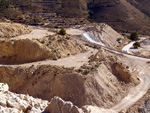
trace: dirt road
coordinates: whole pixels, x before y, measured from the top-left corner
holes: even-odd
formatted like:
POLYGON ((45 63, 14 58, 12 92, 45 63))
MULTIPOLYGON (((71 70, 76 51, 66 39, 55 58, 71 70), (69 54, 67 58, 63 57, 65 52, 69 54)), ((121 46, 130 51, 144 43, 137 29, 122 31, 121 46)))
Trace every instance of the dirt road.
POLYGON ((29 27, 32 31, 28 34, 18 36, 13 38, 14 39, 38 39, 43 38, 49 35, 53 35, 56 33, 48 31, 47 29, 39 28, 29 27))
MULTIPOLYGON (((69 68, 73 67, 77 69, 84 64, 88 63, 89 59, 88 58, 92 55, 96 54, 98 51, 97 49, 89 48, 90 49, 86 52, 82 53, 72 56, 67 57, 62 59, 54 60, 48 60, 35 62, 22 64, 16 65, 12 65, 10 66, 12 67, 16 67, 18 66, 21 67, 19 66, 24 67, 29 67, 35 65, 33 66, 46 65, 50 65, 63 66, 69 68)), ((9 66, 11 65, 0 65, 1 66, 9 66)))

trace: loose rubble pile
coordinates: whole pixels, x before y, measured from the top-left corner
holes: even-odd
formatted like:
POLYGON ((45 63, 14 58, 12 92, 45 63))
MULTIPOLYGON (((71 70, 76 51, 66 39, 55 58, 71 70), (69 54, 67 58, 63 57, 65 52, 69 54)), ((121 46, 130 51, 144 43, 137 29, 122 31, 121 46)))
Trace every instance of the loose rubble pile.
POLYGON ((22 112, 31 113, 38 113, 43 112, 46 107, 47 107, 49 102, 44 100, 38 99, 36 99, 28 95, 18 94, 13 93, 9 91, 9 88, 7 84, 0 83, 0 113, 24 113, 22 112))
MULTIPOLYGON (((32 96, 21 94, 16 94, 9 91, 9 86, 7 84, 1 83, 0 84, 0 113, 39 113, 43 112, 50 113, 59 113, 61 110, 61 113, 86 113, 80 108, 79 108, 71 103, 70 101, 66 102, 60 98, 56 96, 55 97, 51 99, 51 102, 44 100, 39 99, 31 97, 32 96)), ((85 107, 84 110, 86 110, 85 107)))
POLYGON ((70 102, 66 102, 60 98, 56 96, 55 97, 51 99, 50 105, 47 107, 45 111, 47 112, 54 113, 61 113, 59 112, 64 113, 84 113, 83 110, 74 105, 70 102))

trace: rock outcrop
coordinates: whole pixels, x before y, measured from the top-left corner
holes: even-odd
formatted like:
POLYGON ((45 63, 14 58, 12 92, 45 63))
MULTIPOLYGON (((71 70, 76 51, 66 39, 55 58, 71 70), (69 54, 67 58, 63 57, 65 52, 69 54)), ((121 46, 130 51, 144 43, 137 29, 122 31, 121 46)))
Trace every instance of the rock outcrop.
POLYGON ((49 103, 48 101, 39 99, 36 99, 28 95, 18 94, 13 93, 8 90, 9 88, 7 84, 0 83, 0 112, 3 113, 39 113, 43 112, 48 105, 49 103))
POLYGON ((124 82, 128 84, 129 83, 139 84, 140 82, 140 81, 136 75, 130 71, 128 66, 123 64, 123 63, 120 62, 122 61, 117 60, 117 57, 113 57, 113 54, 111 57, 108 53, 108 52, 102 49, 100 49, 98 53, 94 56, 91 57, 91 60, 95 60, 96 62, 100 61, 104 61, 105 62, 105 66, 107 66, 107 67, 116 78, 120 81, 124 82))
POLYGON ((7 84, 1 83, 0 84, 0 112, 3 113, 39 113, 43 112, 50 113, 59 113, 61 110, 61 113, 84 113, 82 109, 74 105, 70 102, 66 102, 60 98, 56 96, 53 98, 52 98, 50 102, 43 100, 31 97, 32 96, 21 94, 16 94, 9 91, 9 86, 7 84))
POLYGON ((60 98, 56 96, 55 97, 51 99, 51 101, 49 105, 45 110, 45 112, 52 113, 60 113, 58 112, 65 113, 84 113, 83 110, 74 105, 70 102, 66 102, 60 98))
POLYGON ((38 41, 33 41, 28 39, 24 39, 22 40, 0 40, 0 63, 7 64, 15 64, 31 62, 35 61, 44 60, 52 57, 52 53, 50 53, 49 49, 43 45, 37 42, 38 41))
POLYGON ((20 35, 25 34, 30 32, 30 29, 26 27, 23 25, 16 23, 4 23, 6 22, 2 23, 1 21, 0 26, 0 38, 8 38, 20 35))
POLYGON ((84 109, 79 109, 86 105, 98 106, 99 107, 110 108, 120 101, 126 94, 128 89, 128 85, 133 85, 132 82, 132 75, 126 74, 127 68, 120 64, 115 64, 117 58, 109 54, 105 51, 100 51, 96 55, 92 57, 87 65, 81 67, 80 69, 83 67, 91 72, 86 75, 82 75, 81 73, 70 68, 61 67, 48 65, 43 65, 37 66, 31 65, 30 67, 18 66, 0 66, 0 82, 8 83, 10 87, 10 91, 26 94, 46 100, 51 101, 50 105, 46 110, 47 112, 54 113, 60 110, 64 112, 69 111, 74 113, 72 109, 76 110, 77 113, 81 113, 77 111, 79 111, 87 113, 91 112, 85 112, 84 109), (120 74, 117 76, 122 76, 124 81, 120 81, 116 75, 116 73, 120 74), (127 79, 129 78, 129 84, 126 81, 125 75, 128 76, 127 79), (95 66, 91 65, 98 62, 101 64, 95 66), (123 66, 120 71, 117 66, 121 66, 119 65, 123 66), (63 101, 70 101, 74 104, 69 103, 63 101), (92 67, 86 67, 89 65, 92 67), (101 53, 106 53, 102 55, 101 53), (52 106, 56 106, 55 108, 52 106), (59 99, 62 98, 63 100, 59 99), (113 71, 117 72, 115 73, 113 71))

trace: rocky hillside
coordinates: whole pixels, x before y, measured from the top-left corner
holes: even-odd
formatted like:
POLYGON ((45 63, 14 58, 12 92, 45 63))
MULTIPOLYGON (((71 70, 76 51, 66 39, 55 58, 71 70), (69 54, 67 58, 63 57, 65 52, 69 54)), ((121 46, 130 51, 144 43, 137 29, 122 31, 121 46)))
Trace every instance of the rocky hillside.
POLYGON ((26 63, 30 62, 39 61, 47 59, 52 59, 54 60, 66 57, 70 55, 74 55, 79 53, 87 51, 86 50, 86 48, 75 41, 72 41, 65 38, 57 38, 56 41, 52 41, 53 40, 51 37, 46 40, 45 39, 43 40, 43 38, 40 44, 37 40, 33 40, 35 41, 27 39, 19 40, 0 40, 0 52, 1 50, 0 57, 0 62, 4 64, 15 64, 26 63), (42 43, 46 43, 44 44, 46 45, 42 44, 42 43), (49 41, 50 38, 51 41, 49 41), (67 44, 68 46, 65 45, 67 44), (45 40, 45 42, 44 41, 45 40))
MULTIPOLYGON (((113 28, 106 24, 105 23, 95 24, 91 23, 93 24, 89 24, 77 26, 76 27, 67 29, 67 34, 72 36, 75 37, 80 37, 82 40, 87 41, 93 42, 93 43, 108 47, 113 49, 117 49, 117 50, 121 49, 123 45, 127 42, 128 42, 128 39, 123 36, 114 30, 113 28)), ((89 45, 91 45, 90 43, 89 45)))
POLYGON ((108 25, 106 24, 94 24, 96 25, 92 24, 94 25, 90 24, 92 25, 87 26, 89 25, 86 25, 85 30, 87 30, 89 32, 102 43, 106 46, 110 48, 116 49, 120 49, 119 48, 123 43, 125 39, 122 35, 117 32, 108 25), (120 42, 118 40, 119 38, 120 42))

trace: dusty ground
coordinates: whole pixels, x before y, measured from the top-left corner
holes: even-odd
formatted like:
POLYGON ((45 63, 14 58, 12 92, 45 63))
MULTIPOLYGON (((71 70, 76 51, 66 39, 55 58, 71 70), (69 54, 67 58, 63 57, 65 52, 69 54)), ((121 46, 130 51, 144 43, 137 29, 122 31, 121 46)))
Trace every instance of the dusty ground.
POLYGON ((23 35, 17 36, 18 37, 13 37, 13 39, 40 39, 47 36, 57 34, 55 32, 51 32, 47 30, 49 29, 45 29, 38 27, 39 28, 30 26, 28 27, 32 30, 31 33, 23 35))

